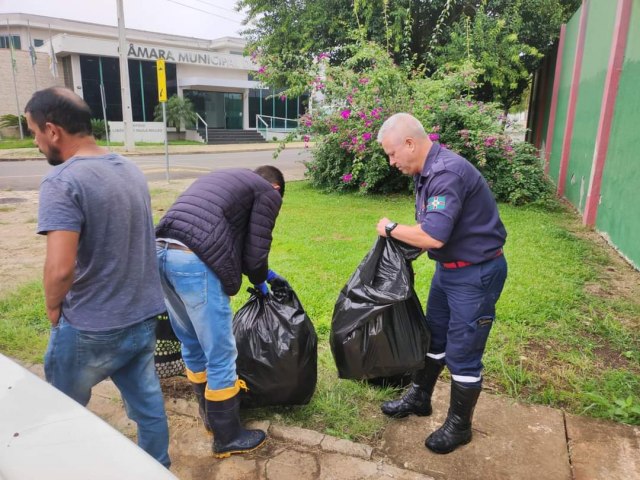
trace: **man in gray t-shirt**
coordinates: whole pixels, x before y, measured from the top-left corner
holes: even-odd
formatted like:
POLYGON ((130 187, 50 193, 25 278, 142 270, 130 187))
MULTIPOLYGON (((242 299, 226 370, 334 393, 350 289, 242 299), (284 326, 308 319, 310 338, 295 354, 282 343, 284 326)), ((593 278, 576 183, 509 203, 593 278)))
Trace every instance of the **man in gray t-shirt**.
POLYGON ((41 182, 37 233, 48 236, 44 274, 46 312, 52 328, 45 359, 46 380, 84 406, 89 402, 92 387, 110 376, 122 394, 129 417, 138 423, 138 444, 165 466, 169 467, 167 422, 162 394, 154 363, 156 317, 165 310, 155 252, 155 241, 149 193, 144 176, 132 162, 97 145, 91 131, 91 112, 87 104, 72 91, 59 87, 53 87, 35 93, 25 108, 27 122, 36 144, 54 168, 41 182))

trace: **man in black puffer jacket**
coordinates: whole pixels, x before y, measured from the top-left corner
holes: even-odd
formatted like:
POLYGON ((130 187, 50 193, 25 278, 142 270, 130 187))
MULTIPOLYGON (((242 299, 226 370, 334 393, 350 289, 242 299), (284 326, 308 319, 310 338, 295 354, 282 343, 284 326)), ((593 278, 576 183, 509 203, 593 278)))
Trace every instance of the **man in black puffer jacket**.
POLYGON ((198 179, 179 197, 156 227, 157 253, 165 301, 173 328, 182 345, 183 358, 187 368, 187 375, 199 400, 200 412, 206 428, 214 433, 213 452, 217 458, 250 451, 262 445, 267 436, 262 430, 247 430, 242 427, 239 416, 239 390, 246 387, 236 374, 236 349, 229 296, 235 295, 240 289, 243 273, 264 295, 268 292, 266 283, 277 276, 268 267, 268 259, 275 222, 281 206, 285 188, 284 176, 274 166, 262 166, 255 170, 235 169, 216 171, 198 179))

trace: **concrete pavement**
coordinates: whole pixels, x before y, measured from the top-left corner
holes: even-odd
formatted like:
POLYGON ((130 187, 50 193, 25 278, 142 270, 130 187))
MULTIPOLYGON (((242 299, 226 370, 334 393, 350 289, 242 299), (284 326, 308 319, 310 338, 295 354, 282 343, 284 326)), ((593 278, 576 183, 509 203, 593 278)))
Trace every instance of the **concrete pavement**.
MULTIPOLYGON (((211 438, 206 434, 199 418, 196 401, 182 398, 165 398, 170 424, 170 452, 173 463, 171 470, 182 480, 200 480, 214 478, 229 480, 251 479, 262 480, 447 480, 497 479, 526 480, 640 480, 640 428, 565 414, 560 410, 539 406, 523 405, 506 398, 486 393, 481 394, 475 414, 473 442, 447 455, 438 455, 430 452, 423 446, 424 438, 444 420, 448 403, 449 384, 439 382, 434 395, 434 415, 430 417, 409 417, 389 422, 380 440, 374 446, 351 442, 317 432, 270 422, 256 422, 251 426, 269 431, 269 440, 265 446, 251 454, 234 456, 223 460, 213 458, 210 451, 211 438)), ((89 409, 129 437, 135 438, 135 425, 127 419, 117 389, 109 380, 95 387, 89 409)), ((35 365, 30 369, 42 376, 42 365, 35 365)))

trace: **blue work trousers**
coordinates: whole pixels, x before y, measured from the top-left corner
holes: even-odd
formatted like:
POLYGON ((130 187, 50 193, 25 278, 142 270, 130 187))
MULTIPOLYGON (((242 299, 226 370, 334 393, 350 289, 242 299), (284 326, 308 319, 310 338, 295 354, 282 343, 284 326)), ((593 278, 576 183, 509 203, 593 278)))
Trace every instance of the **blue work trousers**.
POLYGON ((427 323, 431 331, 431 340, 428 357, 444 362, 452 375, 453 380, 471 386, 482 386, 482 358, 490 331, 495 319, 495 306, 501 294, 507 275, 507 261, 502 255, 489 261, 460 268, 446 268, 438 262, 432 281, 426 311, 427 323))
POLYGON ((165 245, 156 248, 165 301, 172 326, 182 345, 182 355, 187 368, 196 375, 206 371, 207 390, 223 390, 235 387, 237 378, 236 369, 237 350, 232 328, 232 312, 228 295, 224 292, 221 282, 214 272, 192 252, 169 248, 165 245))
POLYGON ((169 432, 162 393, 154 362, 156 317, 128 327, 101 332, 82 331, 75 328, 62 316, 57 326, 52 328, 48 346, 45 356, 45 375, 48 382, 85 407, 90 400, 92 387, 110 376, 120 392, 129 418, 138 424, 138 445, 167 468, 171 465, 168 453, 169 432))

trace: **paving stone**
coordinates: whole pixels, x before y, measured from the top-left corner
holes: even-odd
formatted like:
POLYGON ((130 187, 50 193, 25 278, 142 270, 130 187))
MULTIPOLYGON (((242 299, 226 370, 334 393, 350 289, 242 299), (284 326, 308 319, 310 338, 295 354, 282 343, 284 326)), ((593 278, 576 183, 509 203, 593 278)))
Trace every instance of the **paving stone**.
POLYGON ((320 456, 320 463, 321 473, 318 480, 360 480, 364 479, 369 480, 386 480, 390 479, 401 480, 434 480, 430 477, 416 472, 407 471, 385 463, 362 459, 334 453, 327 453, 320 456))
POLYGON ((569 448, 574 476, 574 480, 590 480, 595 479, 618 480, 640 480, 640 427, 624 425, 605 421, 571 415, 566 415, 567 436, 569 441, 569 448))
POLYGON ((270 433, 273 437, 292 442, 293 443, 309 447, 319 446, 325 437, 325 435, 318 432, 297 427, 292 427, 272 425, 270 431, 270 433))
POLYGON ((277 454, 266 462, 266 476, 267 480, 299 480, 316 479, 320 469, 316 456, 306 452, 301 452, 294 449, 286 449, 277 454))
POLYGON ((365 459, 370 459, 372 454, 373 449, 370 446, 341 439, 329 436, 325 436, 320 445, 323 451, 334 452, 365 459))
POLYGON ((430 417, 420 417, 412 416, 390 421, 383 435, 380 451, 398 466, 433 476, 437 479, 494 480, 500 479, 537 480, 541 479, 558 480, 571 480, 571 474, 566 443, 563 416, 561 411, 548 408, 521 405, 505 398, 493 395, 481 395, 475 411, 472 442, 446 455, 440 455, 430 452, 424 445, 425 438, 443 423, 448 409, 449 397, 449 384, 438 382, 433 400, 434 414, 430 417))

